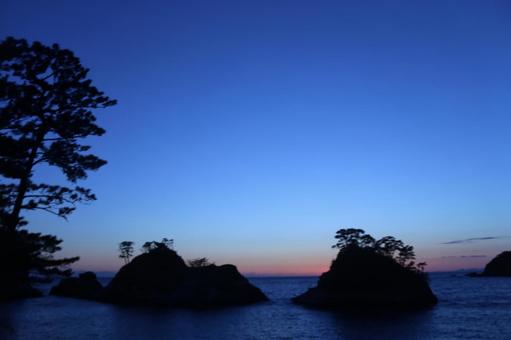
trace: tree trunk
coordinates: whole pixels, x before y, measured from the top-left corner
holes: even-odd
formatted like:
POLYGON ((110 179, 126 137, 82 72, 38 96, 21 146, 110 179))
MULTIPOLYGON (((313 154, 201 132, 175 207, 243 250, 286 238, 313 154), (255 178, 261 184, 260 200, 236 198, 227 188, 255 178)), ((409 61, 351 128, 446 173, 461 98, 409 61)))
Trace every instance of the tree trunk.
POLYGON ((37 153, 46 133, 45 129, 41 128, 37 134, 36 139, 29 156, 25 173, 20 179, 18 187, 18 190, 13 208, 11 213, 7 222, 7 229, 11 231, 15 231, 17 226, 19 222, 20 214, 25 196, 29 185, 32 174, 32 170, 37 153))

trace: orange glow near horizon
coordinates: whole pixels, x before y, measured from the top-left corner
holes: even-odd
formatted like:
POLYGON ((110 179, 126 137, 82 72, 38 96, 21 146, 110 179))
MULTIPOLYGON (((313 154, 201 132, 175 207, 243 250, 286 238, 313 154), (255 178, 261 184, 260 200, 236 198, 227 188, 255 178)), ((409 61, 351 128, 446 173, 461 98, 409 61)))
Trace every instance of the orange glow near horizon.
POLYGON ((246 275, 252 275, 287 276, 285 275, 294 276, 316 276, 328 270, 329 265, 310 263, 312 264, 306 264, 296 263, 294 264, 290 264, 282 265, 278 264, 272 265, 240 265, 238 268, 240 272, 246 275))
MULTIPOLYGON (((237 266, 238 270, 245 275, 276 276, 316 276, 328 271, 331 259, 316 258, 303 259, 299 262, 289 260, 276 262, 272 261, 252 261, 245 259, 244 260, 232 261, 226 260, 217 262, 217 265, 231 263, 237 266)), ((483 268, 491 258, 487 257, 467 257, 446 256, 440 257, 419 258, 418 262, 427 261, 426 271, 430 272, 441 271, 452 271, 466 269, 476 269, 483 268)), ((73 269, 80 271, 116 272, 123 264, 119 261, 97 261, 99 258, 88 258, 83 262, 76 265, 73 269)))

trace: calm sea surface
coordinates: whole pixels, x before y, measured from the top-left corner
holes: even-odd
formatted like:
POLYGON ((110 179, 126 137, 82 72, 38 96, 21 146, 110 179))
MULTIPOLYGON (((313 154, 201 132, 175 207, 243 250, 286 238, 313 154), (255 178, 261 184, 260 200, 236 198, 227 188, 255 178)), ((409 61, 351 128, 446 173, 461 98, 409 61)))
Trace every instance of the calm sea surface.
POLYGON ((461 273, 435 273, 430 275, 430 284, 440 301, 436 308, 420 312, 365 316, 309 309, 291 304, 289 299, 315 285, 317 278, 251 278, 250 280, 267 294, 272 301, 255 305, 203 311, 152 309, 124 307, 59 297, 47 297, 0 305, 0 339, 180 339, 405 339, 511 339, 511 278, 470 278, 461 273))

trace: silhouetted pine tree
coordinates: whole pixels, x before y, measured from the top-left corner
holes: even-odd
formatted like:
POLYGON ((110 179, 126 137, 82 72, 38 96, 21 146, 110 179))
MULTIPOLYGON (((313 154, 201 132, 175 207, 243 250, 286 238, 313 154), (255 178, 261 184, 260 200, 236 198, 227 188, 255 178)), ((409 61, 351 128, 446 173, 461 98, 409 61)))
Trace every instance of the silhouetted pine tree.
POLYGON ((91 190, 76 185, 77 180, 86 179, 88 171, 99 169, 107 162, 88 152, 90 147, 79 142, 87 136, 101 136, 105 131, 95 123, 96 119, 91 110, 111 106, 116 103, 93 86, 87 76, 88 70, 82 66, 79 59, 69 50, 60 48, 57 44, 46 46, 38 42, 30 44, 25 40, 9 37, 0 43, 0 231, 2 240, 0 271, 5 271, 3 277, 11 276, 26 279, 29 271, 36 270, 44 274, 52 273, 69 274, 67 270, 61 270, 61 266, 79 260, 75 258, 55 260, 51 255, 59 249, 61 241, 54 236, 28 232, 24 228, 28 222, 22 216, 23 211, 45 211, 64 218, 73 212, 76 203, 96 200, 91 190), (36 182, 33 177, 35 169, 43 164, 60 169, 72 187, 36 182))

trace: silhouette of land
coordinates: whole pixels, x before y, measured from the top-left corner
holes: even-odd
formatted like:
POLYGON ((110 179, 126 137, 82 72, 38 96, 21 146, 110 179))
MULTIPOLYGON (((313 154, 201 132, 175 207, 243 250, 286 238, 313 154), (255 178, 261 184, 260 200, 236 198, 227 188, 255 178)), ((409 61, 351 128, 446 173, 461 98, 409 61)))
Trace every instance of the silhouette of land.
POLYGON ((336 259, 332 263, 329 271, 320 276, 317 286, 294 298, 293 302, 307 306, 327 308, 356 309, 364 310, 376 308, 391 309, 409 309, 429 307, 437 304, 437 299, 430 288, 425 274, 421 269, 424 264, 417 268, 412 260, 413 256, 413 247, 407 246, 392 237, 386 237, 377 241, 359 229, 341 229, 336 236, 341 239, 336 246, 340 249, 336 259), (402 253, 405 249, 407 252, 406 256, 402 253), (406 257, 410 262, 404 261, 406 257), (399 252, 401 248, 401 256, 399 252))
POLYGON ((476 273, 472 272, 467 275, 473 277, 484 276, 494 276, 511 277, 511 251, 505 251, 499 254, 486 265, 482 273, 476 273))
POLYGON ((77 277, 66 278, 61 280, 58 285, 52 287, 50 294, 55 295, 71 297, 84 299, 95 300, 101 300, 103 297, 104 291, 103 293, 104 288, 98 281, 95 273, 91 272, 86 272, 81 274, 77 277))
POLYGON ((55 275, 69 276, 72 272, 67 266, 79 260, 79 257, 55 258, 54 253, 58 252, 62 241, 55 236, 31 232, 25 229, 28 223, 23 214, 30 211, 43 211, 65 219, 75 210, 77 203, 94 201, 96 197, 91 190, 78 185, 76 181, 86 179, 89 172, 97 170, 105 165, 106 161, 89 152, 90 147, 81 141, 88 136, 101 136, 106 131, 96 124, 94 110, 115 105, 116 101, 111 99, 95 87, 87 76, 89 71, 72 52, 57 45, 46 46, 38 42, 30 44, 25 40, 9 37, 0 43, 0 179, 0 278, 0 300, 6 300, 41 295, 31 285, 30 275, 48 276, 55 275), (35 169, 42 165, 56 168, 63 174, 70 186, 42 183, 34 179, 35 169))
POLYGON ((234 265, 227 265, 217 266, 212 264, 196 267, 189 267, 179 255, 163 243, 152 242, 157 246, 136 257, 130 262, 121 268, 106 288, 101 286, 93 273, 86 273, 77 278, 64 278, 57 286, 52 289, 51 294, 71 297, 88 299, 119 304, 125 304, 199 308, 232 305, 242 305, 268 300, 261 290, 251 284, 238 271, 234 265))

